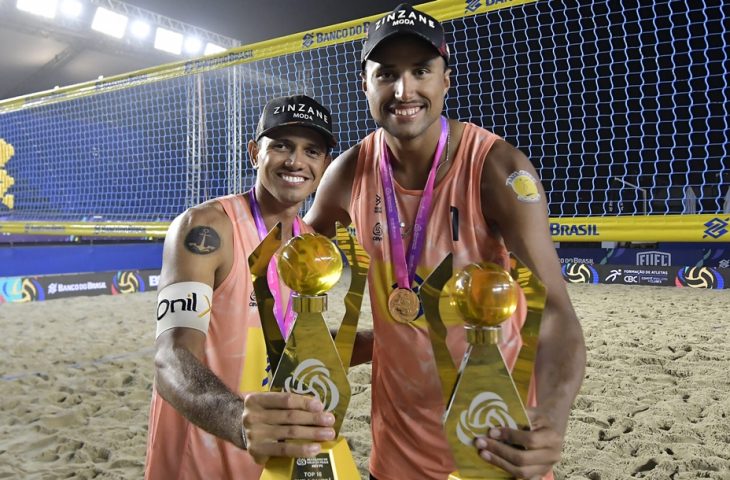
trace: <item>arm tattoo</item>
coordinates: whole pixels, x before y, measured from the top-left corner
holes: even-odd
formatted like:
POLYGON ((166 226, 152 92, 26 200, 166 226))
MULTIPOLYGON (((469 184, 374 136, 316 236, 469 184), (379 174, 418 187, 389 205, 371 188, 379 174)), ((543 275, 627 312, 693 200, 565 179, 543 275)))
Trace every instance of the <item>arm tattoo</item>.
POLYGON ((220 246, 220 238, 218 234, 213 228, 206 226, 199 226, 191 229, 185 238, 184 244, 189 251, 196 254, 204 255, 216 251, 220 246))

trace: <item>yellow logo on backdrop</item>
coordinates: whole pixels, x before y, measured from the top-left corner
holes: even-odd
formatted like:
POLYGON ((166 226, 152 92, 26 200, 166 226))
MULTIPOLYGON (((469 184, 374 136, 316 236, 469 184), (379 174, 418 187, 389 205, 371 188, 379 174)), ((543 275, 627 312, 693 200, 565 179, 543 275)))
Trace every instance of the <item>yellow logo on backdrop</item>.
POLYGON ((14 195, 7 193, 9 189, 13 186, 15 182, 14 178, 7 173, 4 168, 14 154, 15 153, 14 148, 11 144, 7 143, 4 139, 0 138, 0 202, 10 209, 14 209, 14 195))

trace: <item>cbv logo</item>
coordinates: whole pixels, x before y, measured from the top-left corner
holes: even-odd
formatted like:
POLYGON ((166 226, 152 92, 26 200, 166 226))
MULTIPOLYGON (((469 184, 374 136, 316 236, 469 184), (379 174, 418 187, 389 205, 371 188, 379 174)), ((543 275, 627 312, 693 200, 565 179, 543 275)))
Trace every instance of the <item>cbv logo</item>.
POLYGON ((636 258, 636 264, 640 266, 670 266, 672 262, 671 261, 671 255, 670 253, 655 251, 645 252, 637 253, 636 258))

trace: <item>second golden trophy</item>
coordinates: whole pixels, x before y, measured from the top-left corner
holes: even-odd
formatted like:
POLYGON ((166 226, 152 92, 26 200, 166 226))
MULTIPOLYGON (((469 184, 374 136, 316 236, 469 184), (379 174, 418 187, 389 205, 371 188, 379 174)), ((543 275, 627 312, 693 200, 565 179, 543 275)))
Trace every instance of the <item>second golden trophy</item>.
POLYGON ((458 470, 450 476, 450 480, 511 479, 512 475, 480 458, 474 442, 477 437, 486 436, 490 428, 503 427, 515 429, 530 429, 530 423, 525 410, 537 346, 537 337, 545 299, 545 290, 542 284, 530 270, 513 257, 510 271, 489 262, 470 264, 451 277, 452 261, 450 255, 430 275, 420 291, 435 357, 442 385, 442 391, 446 409, 443 420, 445 432, 458 470), (520 295, 520 286, 527 301, 527 315, 521 331, 523 345, 510 372, 499 346, 502 341, 501 324, 515 313, 520 295), (469 346, 460 368, 456 370, 446 346, 447 330, 441 316, 439 301, 445 296, 450 308, 457 310, 465 323, 466 336, 469 346))

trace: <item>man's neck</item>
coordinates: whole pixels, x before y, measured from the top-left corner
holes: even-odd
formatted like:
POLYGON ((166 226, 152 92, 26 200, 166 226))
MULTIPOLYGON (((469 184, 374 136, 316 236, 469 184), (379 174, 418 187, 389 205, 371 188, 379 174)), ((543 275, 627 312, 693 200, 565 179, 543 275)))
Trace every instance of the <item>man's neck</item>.
POLYGON ((284 240, 291 239, 293 223, 299 212, 302 202, 292 205, 282 203, 272 195, 261 184, 257 183, 255 191, 256 199, 267 231, 270 231, 277 223, 281 222, 282 226, 282 237, 284 240))
POLYGON ((384 132, 384 138, 391 152, 390 161, 392 170, 397 182, 406 188, 413 189, 424 188, 436 151, 441 131, 441 123, 439 118, 430 127, 416 138, 401 139, 393 136, 387 132, 384 132))

